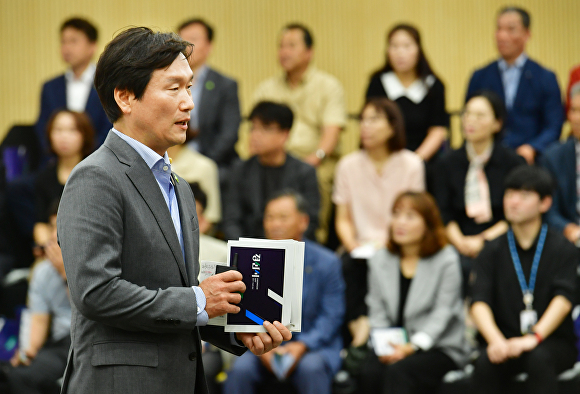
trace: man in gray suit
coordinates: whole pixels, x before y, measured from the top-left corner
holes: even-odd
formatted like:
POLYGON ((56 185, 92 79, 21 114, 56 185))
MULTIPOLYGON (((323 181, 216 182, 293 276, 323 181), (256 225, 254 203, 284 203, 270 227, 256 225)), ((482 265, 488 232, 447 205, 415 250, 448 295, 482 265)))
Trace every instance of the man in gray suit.
POLYGON ((240 293, 245 290, 240 272, 230 271, 210 278, 201 284, 197 283, 199 232, 193 195, 187 183, 173 173, 166 151, 168 147, 184 142, 193 102, 190 93, 192 73, 187 61, 192 46, 171 33, 156 33, 140 26, 122 32, 108 44, 97 65, 95 84, 100 99, 113 126, 103 146, 74 169, 65 187, 59 210, 58 231, 72 302, 71 345, 62 393, 207 393, 201 360, 200 337, 239 356, 248 348, 255 354, 263 354, 291 337, 290 332, 278 322, 264 324, 268 333, 225 334, 221 328, 205 326, 209 318, 239 311, 240 293))
POLYGON ((209 67, 206 63, 211 52, 214 35, 214 30, 207 22, 202 19, 197 18, 188 20, 181 24, 177 30, 180 37, 193 44, 195 49, 188 60, 194 74, 193 84, 191 90, 196 107, 191 112, 190 131, 195 137, 190 144, 202 154, 215 161, 219 167, 220 183, 224 185, 229 170, 238 157, 235 149, 235 145, 238 139, 238 131, 241 118, 237 82, 209 67))

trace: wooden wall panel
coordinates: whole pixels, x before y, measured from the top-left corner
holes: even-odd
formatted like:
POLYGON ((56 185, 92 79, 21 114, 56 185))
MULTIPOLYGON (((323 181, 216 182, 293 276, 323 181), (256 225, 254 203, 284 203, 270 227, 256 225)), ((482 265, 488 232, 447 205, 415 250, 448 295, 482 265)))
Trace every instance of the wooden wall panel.
MULTIPOLYGON (((1 0, 0 5, 0 87, 0 138, 13 123, 33 123, 38 115, 40 89, 42 82, 62 72, 64 67, 59 54, 59 26, 64 19, 76 15, 87 17, 98 26, 100 32, 99 49, 103 48, 117 30, 129 25, 145 25, 169 31, 184 19, 201 15, 216 27, 216 39, 210 64, 239 80, 243 112, 247 114, 251 105, 252 92, 260 81, 280 71, 276 59, 276 48, 279 31, 284 24, 295 21, 303 22, 313 30, 315 41, 315 61, 319 67, 335 75, 343 82, 347 96, 348 110, 353 113, 360 109, 369 74, 383 63, 386 31, 395 23, 405 21, 419 26, 427 55, 435 70, 446 84, 448 110, 459 110, 471 71, 497 57, 493 38, 496 12, 506 2, 498 0, 357 0, 296 0, 289 2, 278 0, 166 0, 162 1, 134 0, 50 0, 1 0)), ((519 0, 519 4, 530 10, 532 17, 532 38, 528 48, 529 55, 556 72, 562 89, 567 85, 569 68, 580 62, 580 24, 576 23, 580 12, 580 2, 576 0, 519 0)), ((354 150, 358 143, 356 122, 350 122, 343 139, 343 151, 354 150)), ((457 123, 454 122, 453 144, 461 143, 457 123)), ((243 139, 239 150, 244 151, 243 139)))

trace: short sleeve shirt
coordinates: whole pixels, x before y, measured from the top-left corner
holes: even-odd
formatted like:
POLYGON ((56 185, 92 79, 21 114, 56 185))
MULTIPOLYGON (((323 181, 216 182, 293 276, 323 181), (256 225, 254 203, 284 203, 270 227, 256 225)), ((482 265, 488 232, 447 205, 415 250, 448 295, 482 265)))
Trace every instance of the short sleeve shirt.
MULTIPOLYGON (((520 312, 524 309, 523 296, 509 249, 507 235, 503 235, 487 244, 476 259, 471 279, 472 287, 472 302, 484 302, 489 305, 493 313, 497 326, 506 338, 521 336, 520 325, 520 312)), ((580 259, 580 252, 566 239, 559 232, 549 229, 547 234, 538 269, 534 294, 533 308, 537 311, 539 320, 552 300, 556 296, 561 295, 574 303, 576 272, 580 259)), ((538 236, 529 249, 523 250, 516 241, 516 248, 521 262, 523 273, 528 284, 532 263, 538 240, 538 236)), ((565 319, 552 335, 569 341, 573 344, 575 339, 571 317, 569 313, 565 319)))
POLYGON ((255 92, 254 97, 255 102, 266 100, 284 103, 290 107, 294 114, 294 122, 287 145, 288 151, 301 159, 317 150, 323 126, 334 126, 345 127, 347 119, 344 91, 340 82, 333 76, 310 66, 304 74, 303 80, 299 86, 291 88, 284 75, 273 77, 261 83, 255 92))
POLYGON ((338 205, 347 205, 354 223, 357 241, 361 244, 371 243, 378 247, 382 247, 386 244, 389 224, 391 219, 391 212, 394 201, 399 194, 406 191, 423 191, 425 187, 425 166, 419 156, 408 150, 404 149, 391 154, 390 158, 384 163, 380 173, 377 170, 365 150, 360 150, 343 157, 339 162, 336 169, 333 197, 333 202, 338 205))
POLYGON ((28 296, 29 309, 32 313, 51 314, 51 339, 56 342, 70 334, 71 318, 71 307, 67 289, 67 284, 63 278, 47 259, 34 267, 29 287, 28 296))

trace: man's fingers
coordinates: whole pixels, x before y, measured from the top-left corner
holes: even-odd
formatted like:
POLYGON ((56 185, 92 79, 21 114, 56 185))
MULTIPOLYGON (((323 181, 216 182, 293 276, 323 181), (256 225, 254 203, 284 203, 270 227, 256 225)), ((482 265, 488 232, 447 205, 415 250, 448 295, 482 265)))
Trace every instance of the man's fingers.
POLYGON ((243 278, 242 274, 238 271, 232 270, 230 270, 219 274, 216 274, 214 277, 219 279, 225 282, 241 281, 243 278))

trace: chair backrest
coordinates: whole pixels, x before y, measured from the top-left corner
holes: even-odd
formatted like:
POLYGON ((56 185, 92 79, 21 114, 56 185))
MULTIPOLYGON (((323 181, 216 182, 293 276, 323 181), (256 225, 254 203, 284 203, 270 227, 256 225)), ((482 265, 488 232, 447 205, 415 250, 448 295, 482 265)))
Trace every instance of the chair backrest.
POLYGON ((32 173, 39 167, 41 160, 41 152, 37 137, 33 125, 13 125, 0 145, 0 190, 4 189, 6 183, 22 175, 32 173))

